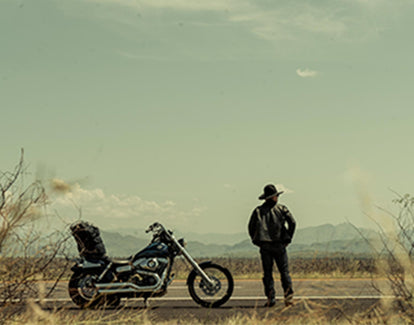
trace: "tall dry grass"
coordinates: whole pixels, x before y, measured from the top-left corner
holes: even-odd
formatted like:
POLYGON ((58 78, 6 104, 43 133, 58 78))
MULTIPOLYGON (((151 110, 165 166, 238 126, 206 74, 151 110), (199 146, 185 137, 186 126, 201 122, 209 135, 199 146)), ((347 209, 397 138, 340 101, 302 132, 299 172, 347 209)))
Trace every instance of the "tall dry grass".
MULTIPOLYGON (((346 256, 331 256, 329 257, 301 258, 292 258, 289 263, 292 277, 301 279, 324 278, 368 278, 384 276, 379 270, 378 265, 378 260, 371 258, 365 258, 346 256)), ((42 270, 41 274, 37 273, 37 279, 41 279, 45 281, 51 281, 59 277, 60 279, 65 281, 69 279, 71 274, 70 267, 73 262, 65 257, 56 257, 48 263, 40 256, 30 256, 26 257, 6 257, 0 258, 0 264, 7 275, 8 281, 13 281, 19 278, 23 274, 33 274, 31 269, 39 271, 41 265, 45 266, 42 270), (29 269, 27 265, 31 266, 29 269)), ((195 259, 199 262, 211 260, 229 269, 235 279, 262 279, 262 270, 261 263, 259 258, 206 258, 195 259)), ((191 269, 188 263, 182 259, 176 259, 173 268, 173 272, 176 279, 186 279, 191 269)), ((3 279, 2 274, 0 270, 0 279, 3 279)))
POLYGON ((39 229, 38 224, 45 215, 45 210, 48 203, 48 199, 45 190, 40 181, 36 180, 27 183, 27 173, 23 158, 23 151, 22 149, 20 160, 12 171, 0 172, 0 323, 12 317, 15 312, 20 313, 19 308, 9 308, 10 305, 16 302, 24 302, 30 297, 49 296, 54 287, 47 291, 39 292, 39 286, 34 285, 38 280, 53 279, 56 284, 63 275, 63 270, 54 272, 52 277, 49 268, 57 257, 63 254, 68 237, 58 232, 46 235, 39 229))
POLYGON ((30 324, 34 325, 47 324, 127 324, 160 325, 172 324, 181 325, 205 325, 210 324, 239 325, 262 324, 266 325, 277 324, 307 324, 311 325, 328 324, 412 324, 413 320, 406 315, 395 310, 391 312, 384 312, 380 305, 374 305, 364 310, 360 308, 350 311, 347 306, 331 304, 326 304, 309 301, 299 301, 292 307, 287 308, 279 306, 271 309, 257 308, 234 308, 225 313, 218 313, 214 310, 208 311, 203 315, 185 312, 181 316, 169 317, 168 312, 162 316, 159 309, 123 308, 110 310, 87 311, 83 310, 74 311, 65 309, 57 310, 49 310, 38 304, 29 302, 24 311, 7 320, 4 324, 30 324))
POLYGON ((383 246, 380 250, 374 248, 377 259, 377 266, 378 272, 388 280, 388 287, 384 289, 377 288, 381 294, 395 296, 394 300, 384 304, 384 308, 391 310, 396 309, 414 323, 414 197, 408 194, 402 195, 395 193, 396 197, 393 202, 397 205, 397 212, 393 212, 384 209, 380 209, 384 221, 384 216, 388 217, 386 225, 378 221, 376 222, 380 233, 383 246))

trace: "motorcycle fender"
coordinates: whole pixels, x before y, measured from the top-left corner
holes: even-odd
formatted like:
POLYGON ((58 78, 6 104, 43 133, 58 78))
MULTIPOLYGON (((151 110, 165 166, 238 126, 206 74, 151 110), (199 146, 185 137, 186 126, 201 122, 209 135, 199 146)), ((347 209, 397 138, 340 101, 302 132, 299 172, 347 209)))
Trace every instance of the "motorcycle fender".
MULTIPOLYGON (((204 265, 205 266, 212 264, 212 261, 205 261, 201 263, 199 263, 199 265, 202 269, 204 265)), ((188 285, 189 283, 189 279, 190 279, 192 274, 197 272, 196 271, 194 268, 190 273, 188 277, 187 276, 187 280, 186 284, 188 285)))

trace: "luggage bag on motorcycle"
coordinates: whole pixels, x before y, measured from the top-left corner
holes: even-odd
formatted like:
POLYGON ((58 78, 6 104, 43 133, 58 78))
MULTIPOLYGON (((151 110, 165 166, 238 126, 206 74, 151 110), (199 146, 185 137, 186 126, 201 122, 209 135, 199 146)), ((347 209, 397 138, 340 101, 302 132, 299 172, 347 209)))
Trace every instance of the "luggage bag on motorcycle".
POLYGON ((85 259, 92 260, 98 260, 104 258, 106 254, 106 250, 98 228, 89 223, 84 221, 81 221, 74 224, 70 227, 72 234, 75 238, 80 256, 84 257, 85 259))

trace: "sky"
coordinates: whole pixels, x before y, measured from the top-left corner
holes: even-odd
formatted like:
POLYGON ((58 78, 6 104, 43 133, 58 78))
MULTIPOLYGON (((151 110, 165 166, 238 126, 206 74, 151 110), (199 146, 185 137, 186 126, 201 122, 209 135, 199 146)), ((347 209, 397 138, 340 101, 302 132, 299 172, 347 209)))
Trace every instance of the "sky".
POLYGON ((11 170, 18 161, 22 147, 30 178, 67 186, 60 194, 50 193, 54 208, 64 220, 75 220, 79 215, 105 229, 142 229, 154 221, 161 221, 171 228, 202 233, 245 233, 250 213, 261 201, 257 200, 266 184, 273 183, 285 191, 279 202, 289 207, 300 228, 329 223, 349 222, 368 228, 376 217, 375 206, 391 208, 395 193, 413 193, 414 175, 413 124, 414 44, 412 40, 414 0, 297 0, 293 1, 223 0, 0 0, 0 82, 1 140, 0 171, 11 170))

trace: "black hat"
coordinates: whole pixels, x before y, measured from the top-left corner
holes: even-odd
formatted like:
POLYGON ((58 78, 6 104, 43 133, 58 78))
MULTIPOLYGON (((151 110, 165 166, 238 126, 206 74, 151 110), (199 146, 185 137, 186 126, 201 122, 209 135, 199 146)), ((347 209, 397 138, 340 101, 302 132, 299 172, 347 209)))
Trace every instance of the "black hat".
POLYGON ((264 193, 260 196, 259 197, 260 200, 266 200, 269 198, 280 195, 280 194, 284 193, 283 191, 279 192, 278 192, 276 188, 273 184, 269 184, 264 187, 264 193))

